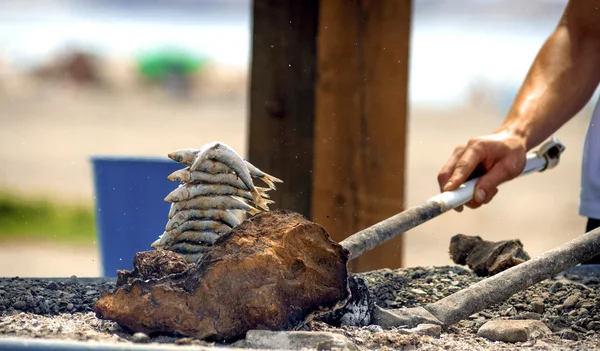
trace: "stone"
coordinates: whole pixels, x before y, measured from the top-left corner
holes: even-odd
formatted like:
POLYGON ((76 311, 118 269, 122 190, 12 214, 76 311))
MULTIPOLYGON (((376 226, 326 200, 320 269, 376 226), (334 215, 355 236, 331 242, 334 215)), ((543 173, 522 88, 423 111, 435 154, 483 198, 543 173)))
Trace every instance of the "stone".
POLYGON ((191 266, 185 261, 181 255, 169 250, 162 250, 160 251, 149 251, 137 253, 134 258, 134 271, 122 270, 117 270, 117 287, 132 283, 136 279, 146 280, 163 278, 173 274, 178 274, 183 272, 191 266))
POLYGON ((56 282, 52 281, 47 284, 46 289, 53 290, 58 290, 59 288, 58 284, 56 282))
POLYGON ((439 338, 441 334, 442 330, 441 326, 434 324, 420 324, 416 327, 408 330, 410 332, 415 334, 422 335, 430 336, 435 338, 439 338))
POLYGON ((587 324, 587 328, 588 330, 592 330, 599 331, 600 329, 600 322, 598 321, 591 321, 587 324))
POLYGON ((559 331, 555 334, 558 336, 562 339, 568 340, 577 341, 580 339, 579 335, 574 331, 571 329, 567 328, 559 331))
POLYGON ((563 284, 561 282, 557 281, 549 288, 549 292, 553 294, 557 293, 560 289, 562 289, 563 284))
POLYGON ((131 341, 135 343, 147 343, 150 341, 150 337, 146 334, 141 332, 137 332, 133 334, 131 338, 131 341))
POLYGON ((530 307, 531 312, 534 312, 539 314, 543 314, 544 312, 545 307, 544 302, 542 299, 537 298, 532 300, 530 307))
POLYGON ((477 333, 478 337, 483 337, 493 341, 512 342, 510 343, 521 342, 525 342, 531 340, 535 340, 552 334, 552 332, 543 322, 536 320, 493 320, 480 327, 477 333))
POLYGON ((530 256, 524 251, 522 243, 518 239, 495 242, 486 241, 478 236, 469 236, 462 234, 457 234, 451 238, 450 247, 450 258, 457 264, 467 265, 479 276, 491 276, 501 272, 509 268, 529 260, 530 256))
POLYGON ((576 293, 573 294, 567 297, 563 303, 563 308, 566 309, 570 309, 576 306, 576 305, 580 298, 580 294, 576 293))
MULTIPOLYGON (((184 336, 214 341, 234 341, 242 337, 247 331, 255 329, 270 330, 292 330, 312 319, 341 306, 349 299, 347 260, 347 251, 331 239, 323 227, 292 211, 277 210, 261 213, 248 219, 218 239, 202 260, 182 272, 157 279, 135 279, 121 286, 113 292, 103 292, 94 306, 94 310, 99 318, 112 320, 129 330, 148 334, 176 332, 184 336)), ((141 272, 141 266, 134 269, 141 272)))
POLYGON ((17 301, 18 302, 13 303, 12 307, 19 310, 24 309, 27 305, 25 301, 21 300, 17 301))
POLYGON ((306 332, 302 331, 282 332, 278 332, 259 330, 251 330, 247 332, 244 344, 246 348, 259 349, 275 349, 279 350, 283 349, 292 350, 308 349, 321 350, 344 350, 359 351, 358 347, 343 335, 326 332, 306 332))

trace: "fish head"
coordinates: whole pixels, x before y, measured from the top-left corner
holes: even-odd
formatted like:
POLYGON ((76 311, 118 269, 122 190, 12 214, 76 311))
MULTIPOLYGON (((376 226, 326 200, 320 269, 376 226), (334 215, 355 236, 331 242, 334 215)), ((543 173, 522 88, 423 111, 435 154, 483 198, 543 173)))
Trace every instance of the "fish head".
POLYGON ((189 180, 189 174, 186 169, 182 169, 174 172, 167 176, 167 179, 174 182, 184 182, 188 180, 189 180))

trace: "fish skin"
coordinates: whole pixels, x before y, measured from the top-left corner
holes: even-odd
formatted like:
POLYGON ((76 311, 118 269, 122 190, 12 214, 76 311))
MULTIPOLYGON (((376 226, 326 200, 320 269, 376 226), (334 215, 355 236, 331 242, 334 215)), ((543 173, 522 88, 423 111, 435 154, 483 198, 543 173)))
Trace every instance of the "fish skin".
POLYGON ((189 230, 210 231, 214 232, 218 234, 223 234, 231 231, 231 228, 227 225, 220 221, 208 220, 192 220, 183 223, 179 226, 169 231, 164 232, 173 235, 177 235, 181 233, 185 232, 189 230))
POLYGON ((240 222, 234 214, 227 210, 208 209, 210 210, 192 210, 180 211, 175 214, 166 224, 165 231, 171 230, 179 226, 185 222, 191 220, 195 219, 218 220, 224 223, 232 228, 240 224, 240 222))
POLYGON ((211 247, 204 245, 185 242, 180 242, 169 246, 165 246, 166 251, 167 250, 173 251, 181 254, 198 253, 205 253, 209 251, 211 247))
MULTIPOLYGON (((231 195, 241 197, 250 200, 254 200, 250 192, 239 188, 224 184, 203 184, 185 184, 175 189, 165 197, 164 202, 177 202, 191 199, 198 196, 219 195, 231 195)), ((269 195, 265 192, 271 190, 270 188, 257 188, 262 197, 269 198, 269 195)))
POLYGON ((192 228, 182 232, 166 232, 161 235, 160 240, 158 246, 168 249, 173 245, 182 242, 194 243, 199 244, 199 243, 208 244, 212 245, 223 233, 219 233, 215 231, 208 229, 197 229, 192 228))
POLYGON ((205 172, 195 171, 190 171, 187 169, 180 169, 170 174, 167 179, 174 182, 193 183, 221 184, 228 185, 244 190, 249 190, 247 187, 235 173, 223 173, 213 174, 205 172))
MULTIPOLYGON (((274 183, 283 183, 283 180, 275 177, 259 169, 247 160, 243 160, 251 176, 260 179, 268 185, 268 186, 275 191, 276 187, 274 183)), ((201 149, 181 149, 168 154, 169 157, 177 162, 184 164, 188 166, 192 166, 196 157, 201 149)), ((196 170, 213 174, 224 173, 234 171, 224 163, 214 160, 207 160, 197 165, 196 170)))
POLYGON ((252 215, 255 215, 261 211, 237 198, 230 196, 218 196, 203 196, 184 201, 173 203, 170 211, 168 217, 170 219, 179 211, 183 210, 196 209, 204 210, 215 209, 227 210, 230 209, 236 209, 243 210, 252 215))
POLYGON ((190 171, 194 171, 197 170, 198 166, 206 160, 211 159, 217 160, 225 164, 232 169, 246 186, 253 196, 253 201, 258 207, 268 211, 269 209, 267 204, 256 189, 253 183, 252 178, 244 160, 233 150, 225 144, 218 142, 214 142, 206 145, 201 148, 193 163, 190 167, 190 171))

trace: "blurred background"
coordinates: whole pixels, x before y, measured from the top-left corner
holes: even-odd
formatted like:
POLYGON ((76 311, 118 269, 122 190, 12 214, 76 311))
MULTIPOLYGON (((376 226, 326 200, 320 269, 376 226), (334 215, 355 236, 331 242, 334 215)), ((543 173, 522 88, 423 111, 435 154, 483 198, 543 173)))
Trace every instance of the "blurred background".
MULTIPOLYGON (((94 216, 94 186, 90 159, 91 155, 162 156, 175 149, 197 147, 214 140, 224 141, 244 157, 247 146, 247 94, 251 38, 251 0, 138 0, 125 2, 114 0, 7 0, 0 2, 0 276, 96 276, 101 274, 94 216)), ((502 121, 538 49, 556 25, 567 1, 563 0, 462 0, 450 2, 439 0, 414 0, 411 42, 406 194, 405 205, 412 206, 438 193, 436 175, 455 146, 474 136, 492 132, 502 121)), ((555 135, 568 146, 560 166, 551 172, 522 178, 503 186, 495 200, 480 210, 450 213, 406 233, 403 260, 405 266, 452 264, 447 254, 450 237, 457 233, 482 236, 485 240, 521 239, 530 255, 539 254, 584 232, 585 220, 578 215, 579 183, 583 142, 592 107, 591 103, 555 135)))

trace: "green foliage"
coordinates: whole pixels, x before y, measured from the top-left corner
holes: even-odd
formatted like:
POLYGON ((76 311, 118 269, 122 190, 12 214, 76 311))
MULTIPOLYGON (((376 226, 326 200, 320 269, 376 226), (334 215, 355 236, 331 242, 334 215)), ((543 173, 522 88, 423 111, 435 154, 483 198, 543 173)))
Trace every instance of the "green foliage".
POLYGON ((37 238, 74 243, 95 242, 95 226, 93 208, 84 206, 63 205, 51 202, 45 199, 24 199, 5 193, 0 193, 0 238, 16 237, 37 238))

